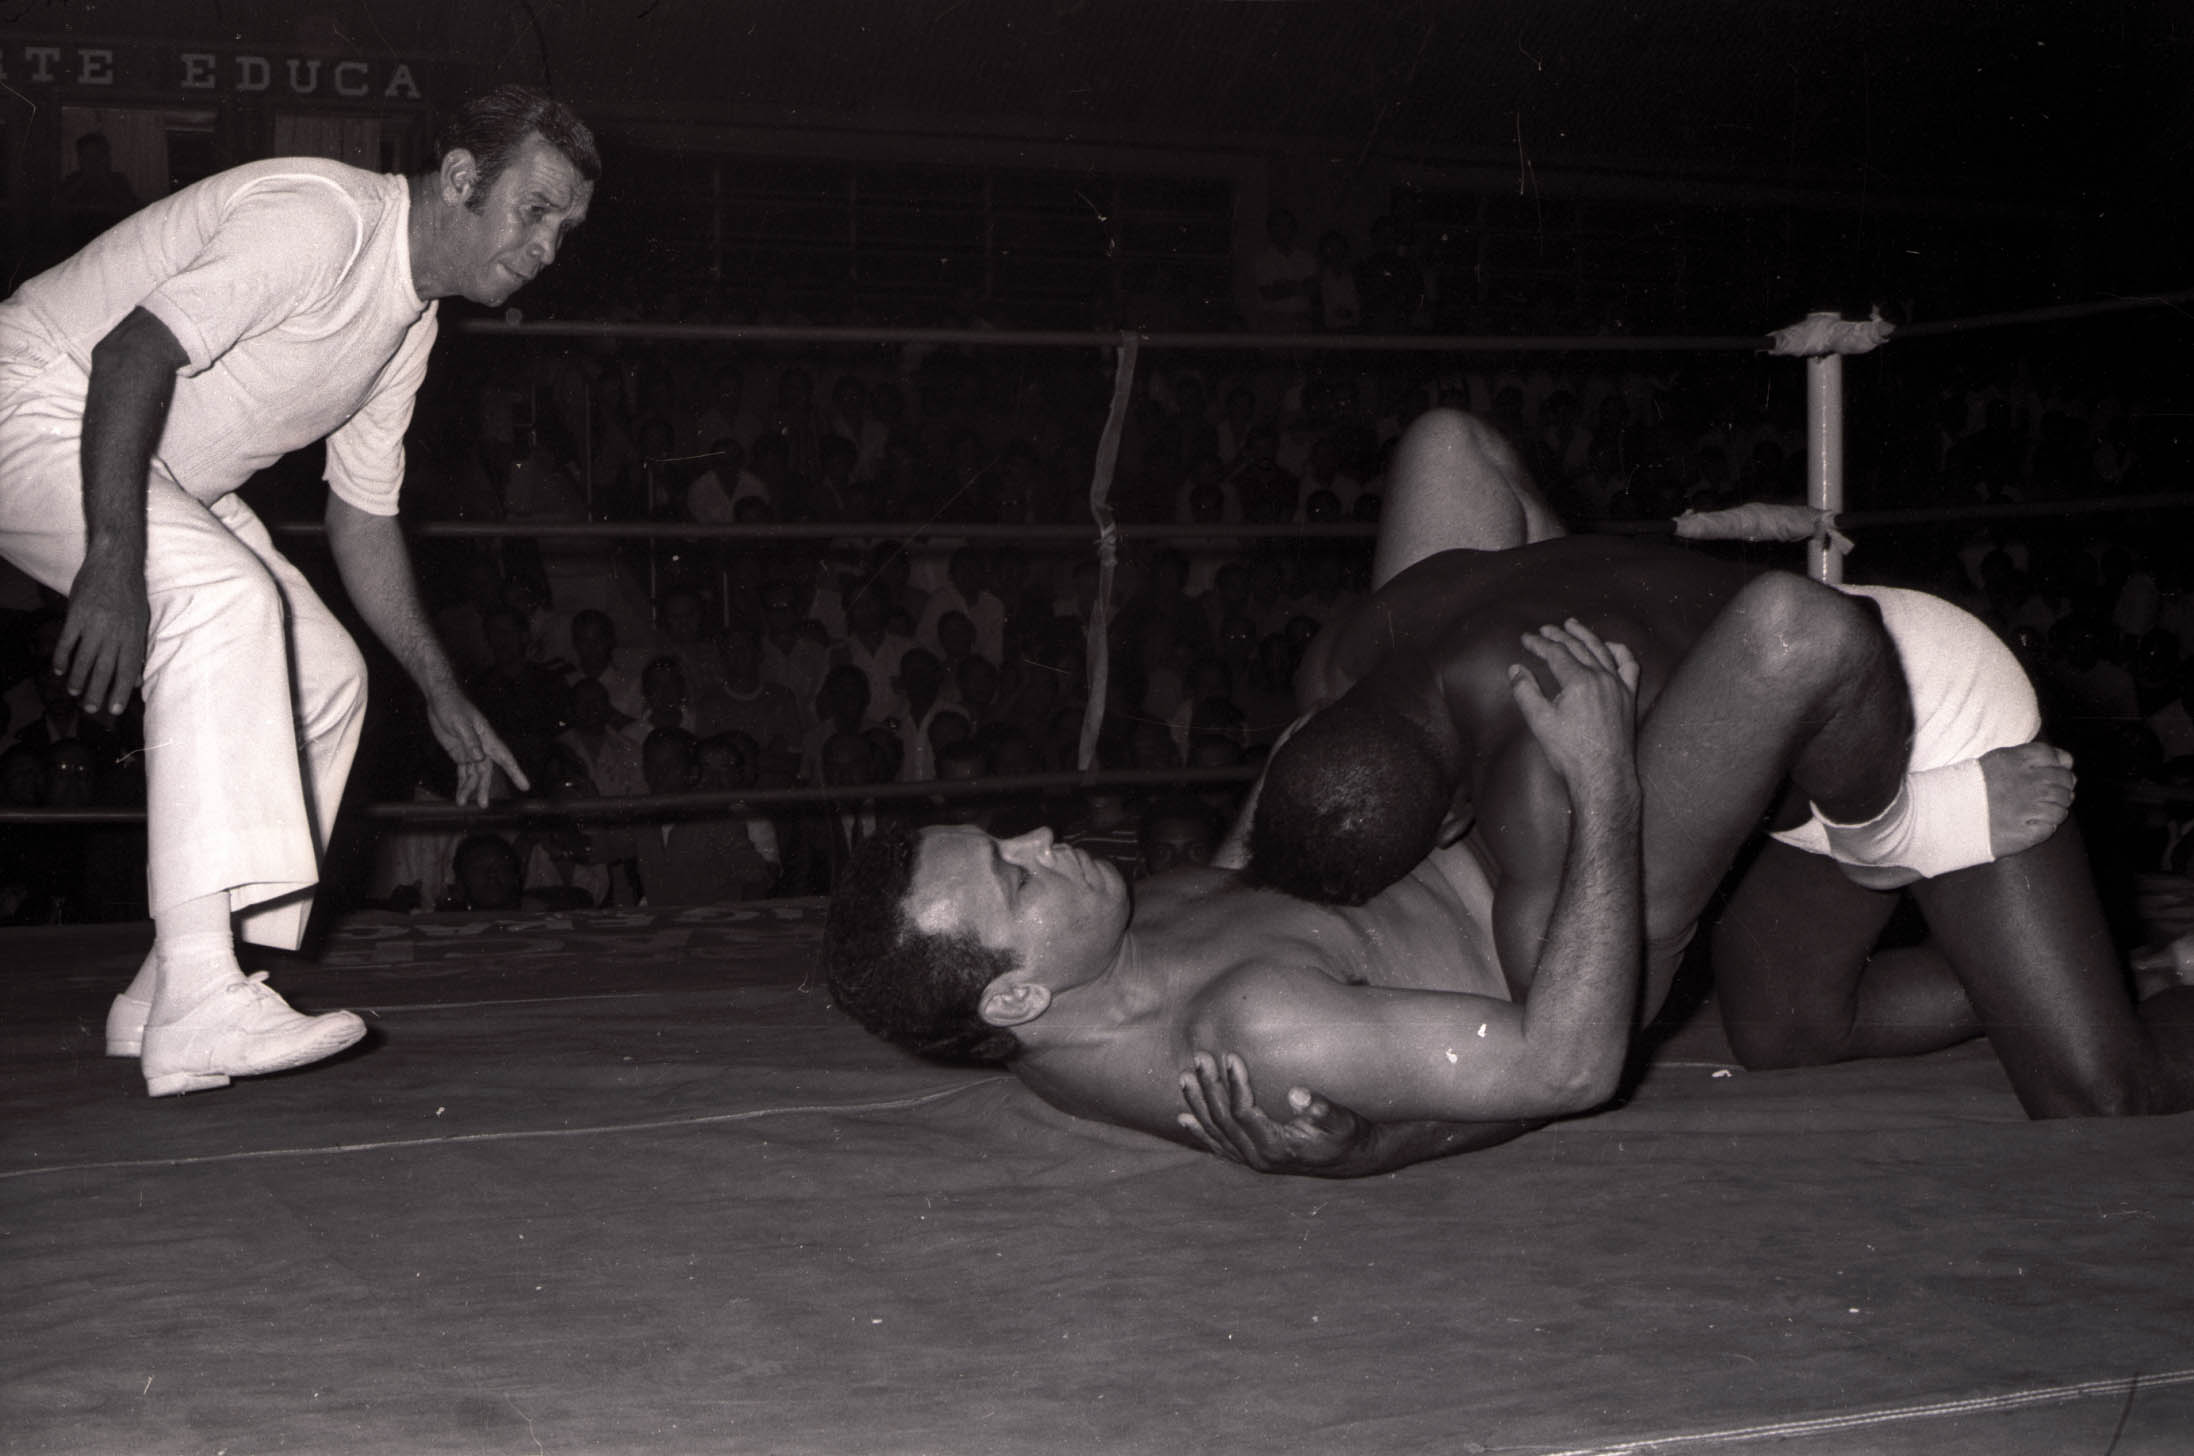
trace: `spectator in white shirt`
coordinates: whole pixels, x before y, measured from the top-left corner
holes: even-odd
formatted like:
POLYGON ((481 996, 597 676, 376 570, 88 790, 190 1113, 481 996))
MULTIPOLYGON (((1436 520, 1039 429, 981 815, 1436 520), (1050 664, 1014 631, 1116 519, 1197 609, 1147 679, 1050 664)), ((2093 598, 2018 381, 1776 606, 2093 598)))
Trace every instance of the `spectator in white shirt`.
POLYGON ((948 564, 948 583, 930 595, 914 635, 920 644, 945 655, 937 627, 947 612, 961 612, 975 628, 975 650, 995 664, 1003 660, 1005 605, 987 589, 988 562, 985 553, 975 546, 963 546, 953 553, 948 564))
POLYGON ((1251 274, 1255 299, 1254 326, 1264 332, 1308 332, 1311 326, 1319 262, 1299 243, 1297 218, 1287 208, 1275 208, 1267 217, 1267 242, 1253 260, 1251 274))

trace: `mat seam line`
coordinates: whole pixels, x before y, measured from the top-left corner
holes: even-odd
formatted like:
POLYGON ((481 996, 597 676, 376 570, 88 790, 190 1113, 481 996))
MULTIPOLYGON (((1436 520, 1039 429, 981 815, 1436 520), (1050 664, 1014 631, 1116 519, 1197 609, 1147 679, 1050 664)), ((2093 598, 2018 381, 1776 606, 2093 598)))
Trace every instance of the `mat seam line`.
POLYGON ((1948 1415, 1994 1413, 2038 1405, 2194 1383, 2194 1368, 2149 1375, 2137 1375, 1974 1397, 1712 1431, 1649 1438, 1545 1452, 1540 1456, 1637 1456, 1701 1443, 1782 1439, 1948 1415))
POLYGON ((927 1105, 1009 1079, 999 1076, 912 1097, 842 1104, 803 1104, 678 1118, 555 1129, 528 1129, 304 1147, 252 1150, 179 1158, 146 1159, 67 1164, 0 1171, 0 1180, 73 1172, 182 1167, 261 1159, 322 1156, 411 1148, 646 1131, 754 1120, 766 1117, 897 1110, 927 1105))

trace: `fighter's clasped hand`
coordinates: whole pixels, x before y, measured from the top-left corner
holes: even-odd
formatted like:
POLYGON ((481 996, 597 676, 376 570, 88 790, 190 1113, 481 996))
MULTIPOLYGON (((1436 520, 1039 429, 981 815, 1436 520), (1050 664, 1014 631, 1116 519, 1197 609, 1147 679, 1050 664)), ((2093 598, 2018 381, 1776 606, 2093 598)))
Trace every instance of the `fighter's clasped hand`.
POLYGON ((531 785, 513 755, 478 708, 460 693, 453 691, 432 695, 428 701, 429 724, 436 738, 458 767, 455 803, 488 807, 495 773, 499 767, 520 791, 529 790, 531 785))
POLYGON ((1640 673, 1636 657, 1625 644, 1606 642, 1575 617, 1558 626, 1547 625, 1521 639, 1524 649, 1543 664, 1556 685, 1552 697, 1545 692, 1536 673, 1519 661, 1509 671, 1512 695, 1538 743, 1564 781, 1574 786, 1603 781, 1615 769, 1629 770, 1635 756, 1636 688, 1640 673))
POLYGON ((120 714, 140 684, 146 652, 149 612, 143 561, 88 553, 71 586, 66 615, 50 668, 56 675, 65 674, 68 692, 88 711, 120 714))
POLYGON ((1237 1055, 1199 1052, 1179 1081, 1188 1110, 1178 1116, 1179 1125, 1212 1154, 1259 1171, 1342 1178, 1366 1170, 1377 1128, 1356 1114, 1299 1086, 1288 1089, 1289 1120, 1283 1122, 1266 1115, 1257 1105, 1244 1061, 1237 1055))

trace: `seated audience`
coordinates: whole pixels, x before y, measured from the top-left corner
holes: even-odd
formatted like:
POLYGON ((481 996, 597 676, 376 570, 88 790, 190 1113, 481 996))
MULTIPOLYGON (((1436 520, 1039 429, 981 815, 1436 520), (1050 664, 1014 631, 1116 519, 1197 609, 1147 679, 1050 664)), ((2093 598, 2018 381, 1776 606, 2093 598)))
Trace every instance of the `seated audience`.
MULTIPOLYGON (((653 907, 718 904, 763 897, 776 876, 749 836, 743 820, 719 815, 686 817, 681 815, 635 825, 633 832, 640 887, 645 903, 653 907)), ((697 739, 683 728, 657 728, 643 744, 643 765, 650 794, 666 795, 690 792, 699 786, 697 739)))
POLYGON ((589 608, 572 616, 569 635, 572 652, 572 666, 566 677, 567 685, 574 687, 583 679, 599 683, 608 700, 613 728, 644 715, 645 709, 639 667, 628 650, 620 647, 614 622, 607 613, 589 608))
POLYGON ((465 836, 456 846, 452 858, 452 877, 450 886, 436 908, 445 911, 513 911, 522 908, 524 899, 522 866, 511 843, 498 834, 484 831, 465 836))

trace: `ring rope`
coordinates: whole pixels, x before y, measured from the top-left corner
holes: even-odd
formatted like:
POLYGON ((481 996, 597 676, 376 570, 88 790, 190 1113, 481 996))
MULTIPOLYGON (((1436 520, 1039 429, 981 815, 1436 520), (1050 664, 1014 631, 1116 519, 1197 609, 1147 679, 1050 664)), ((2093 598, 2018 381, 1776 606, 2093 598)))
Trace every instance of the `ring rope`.
MULTIPOLYGON (((932 520, 921 522, 816 523, 568 522, 423 521, 405 524, 406 533, 419 539, 479 539, 532 538, 558 540, 824 540, 864 539, 924 541, 934 539, 1079 543, 1103 536, 1108 528, 1092 523, 1035 524, 943 523, 932 520)), ((1374 539, 1376 524, 1352 521, 1324 523, 1224 524, 1117 523, 1108 530, 1122 540, 1374 539)), ((299 520, 267 524, 272 533, 298 537, 326 536, 323 521, 299 520)))
MULTIPOLYGON (((1763 336, 1518 336, 1514 337, 1032 331, 618 323, 469 319, 456 323, 461 332, 495 336, 855 344, 968 344, 986 347, 1114 347, 1119 350, 1113 402, 1091 487, 1091 526, 930 522, 722 524, 663 522, 421 522, 405 528, 413 537, 446 539, 737 540, 949 539, 1099 541, 1100 589, 1092 626, 1092 679, 1107 670, 1109 655, 1103 631, 1118 540, 1368 539, 1377 528, 1367 523, 1236 525, 1118 524, 1108 498, 1121 424, 1139 349, 1629 353, 1721 350, 1799 354, 1816 363, 1871 349, 1890 335, 1877 314, 1855 325, 1825 314, 1763 336)), ((625 818, 678 810, 716 810, 849 799, 952 799, 1049 789, 1247 782, 1254 768, 1092 774, 1092 731, 1103 698, 1093 693, 1078 756, 1083 772, 962 781, 633 797, 552 803, 528 799, 482 810, 446 803, 394 802, 361 806, 371 820, 430 822, 539 817, 625 818)), ((1838 560, 1851 546, 1836 528, 2185 508, 2194 494, 2176 494, 1845 512, 1817 505, 1809 512, 1814 552, 1838 560)), ((1897 338, 1939 337, 1970 329, 2073 320, 2194 301, 2194 289, 1901 326, 1897 338)), ((1622 533, 1695 535, 1727 539, 1797 539, 1790 523, 1777 521, 1753 536, 1689 513, 1678 519, 1597 522, 1592 528, 1622 533)), ((143 823, 143 808, 0 808, 0 824, 94 825, 143 823)), ((274 533, 300 537, 326 534, 324 522, 270 522, 274 533)))
POLYGON ((819 343, 847 345, 966 344, 986 347, 1103 349, 1117 346, 1124 335, 1134 337, 1142 348, 1240 352, 1292 351, 1476 353, 1564 352, 1641 353, 1668 352, 1756 352, 1767 346, 1767 336, 1524 336, 1301 334, 900 328, 875 327, 831 328, 812 326, 618 323, 573 320, 531 323, 472 318, 457 325, 461 331, 478 335, 553 338, 623 338, 659 342, 819 343))
MULTIPOLYGON (((969 345, 992 347, 1103 349, 1118 346, 1122 333, 1098 331, 642 323, 574 320, 524 321, 478 318, 455 321, 457 331, 485 336, 552 338, 624 338, 663 342, 817 343, 851 345, 969 345)), ((1207 351, 1262 351, 1504 353, 1554 352, 1609 353, 1760 351, 1772 347, 1773 335, 1582 336, 1373 335, 1365 334, 1132 331, 1141 348, 1207 351)), ((2194 302, 2194 288, 1897 326, 1898 338, 1939 337, 1976 329, 2069 321, 2194 302)))
MULTIPOLYGON (((1176 785, 1194 787, 1246 784, 1259 772, 1254 764, 1222 767, 997 775, 971 780, 938 780, 780 789, 718 790, 597 798, 548 799, 534 796, 496 802, 484 809, 445 801, 399 800, 356 805, 356 813, 368 820, 427 823, 509 822, 543 818, 610 820, 669 817, 701 813, 718 814, 846 801, 927 801, 1000 797, 1053 790, 1142 789, 1176 785)), ((125 825, 144 823, 147 811, 141 806, 82 807, 0 807, 0 824, 125 825)))
MULTIPOLYGON (((406 533, 418 539, 538 539, 739 541, 877 539, 924 540, 933 538, 1073 544, 1090 541, 1101 534, 1096 524, 951 525, 880 522, 833 524, 713 524, 662 522, 542 523, 426 521, 406 525, 406 533)), ((1918 507, 1847 510, 1836 515, 1836 526, 1876 526, 2139 512, 2150 509, 2183 509, 2194 504, 2194 492, 2167 493, 1918 507)), ((1117 539, 1145 541, 1372 540, 1378 528, 1369 522, 1200 525, 1116 523, 1113 529, 1117 539)), ((1688 534, 1676 523, 1722 514, 1718 511, 1667 518, 1610 518, 1584 522, 1580 530, 1596 534, 1688 534)), ((324 522, 268 522, 270 533, 302 538, 326 535, 324 522)), ((1786 535, 1778 525, 1757 538, 1718 535, 1710 525, 1696 530, 1701 539, 1801 540, 1815 534, 1786 535)), ((1748 503, 1725 510, 1801 511, 1809 521, 1818 517, 1811 507, 1748 503)))
POLYGON ((2194 301, 2194 288, 2178 291, 2077 304, 2058 305, 1965 318, 1904 325, 1897 331, 1902 339, 1943 337, 1978 329, 2079 320, 2112 314, 2154 308, 2171 308, 2194 301))

